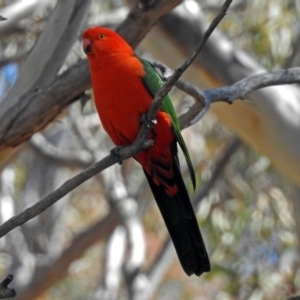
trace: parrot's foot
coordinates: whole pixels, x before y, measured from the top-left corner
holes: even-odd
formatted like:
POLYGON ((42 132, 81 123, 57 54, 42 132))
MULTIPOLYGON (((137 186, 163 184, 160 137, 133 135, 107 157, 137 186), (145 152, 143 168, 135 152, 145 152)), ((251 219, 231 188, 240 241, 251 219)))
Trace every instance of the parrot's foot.
POLYGON ((122 160, 120 157, 119 151, 124 147, 121 146, 117 146, 119 147, 116 147, 112 149, 111 148, 110 154, 117 160, 119 165, 121 165, 123 161, 122 160))
POLYGON ((153 126, 153 125, 157 124, 157 120, 156 119, 150 120, 148 118, 147 114, 143 114, 141 119, 142 123, 146 125, 148 129, 149 128, 152 128, 153 126))

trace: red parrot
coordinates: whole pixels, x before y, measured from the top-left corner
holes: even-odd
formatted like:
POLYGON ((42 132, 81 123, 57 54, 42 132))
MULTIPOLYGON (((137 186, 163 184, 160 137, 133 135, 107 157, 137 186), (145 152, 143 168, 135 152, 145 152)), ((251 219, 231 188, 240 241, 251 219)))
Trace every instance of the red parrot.
MULTIPOLYGON (((83 33, 83 49, 87 56, 91 75, 95 103, 102 125, 116 146, 126 146, 131 144, 136 138, 141 127, 142 116, 146 114, 153 100, 155 94, 163 84, 163 80, 150 63, 137 57, 133 50, 123 38, 115 32, 106 28, 95 27, 87 30, 83 33)), ((195 274, 199 276, 204 272, 210 272, 210 262, 186 188, 180 172, 177 150, 177 141, 182 149, 187 161, 193 184, 195 187, 195 176, 190 157, 180 132, 180 126, 169 96, 166 96, 158 112, 154 124, 147 138, 154 140, 154 145, 140 152, 134 157, 142 167, 171 237, 183 269, 189 275, 195 274)))

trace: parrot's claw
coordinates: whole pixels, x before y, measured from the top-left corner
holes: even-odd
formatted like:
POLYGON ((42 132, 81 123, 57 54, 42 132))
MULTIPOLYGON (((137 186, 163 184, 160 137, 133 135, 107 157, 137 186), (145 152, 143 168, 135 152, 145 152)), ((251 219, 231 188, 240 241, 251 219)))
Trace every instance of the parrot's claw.
POLYGON ((141 119, 143 124, 144 124, 148 127, 146 128, 152 128, 154 124, 155 125, 157 124, 157 120, 156 119, 150 120, 148 119, 147 114, 143 114, 141 119))
POLYGON ((117 146, 119 147, 116 147, 112 149, 111 148, 110 154, 117 160, 119 165, 122 165, 122 161, 123 162, 121 158, 120 159, 119 151, 124 147, 120 146, 117 146))

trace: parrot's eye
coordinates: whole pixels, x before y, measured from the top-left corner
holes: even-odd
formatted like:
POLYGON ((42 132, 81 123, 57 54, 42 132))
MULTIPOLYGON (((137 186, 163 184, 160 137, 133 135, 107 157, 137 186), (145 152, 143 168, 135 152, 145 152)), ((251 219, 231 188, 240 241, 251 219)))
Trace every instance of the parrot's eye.
POLYGON ((104 39, 105 37, 105 36, 102 32, 99 36, 100 39, 104 39))

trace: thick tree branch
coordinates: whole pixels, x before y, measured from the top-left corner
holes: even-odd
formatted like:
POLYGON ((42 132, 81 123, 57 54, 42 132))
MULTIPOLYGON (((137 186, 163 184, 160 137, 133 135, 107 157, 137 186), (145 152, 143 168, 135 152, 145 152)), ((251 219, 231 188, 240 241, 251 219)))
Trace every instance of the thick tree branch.
POLYGON ((78 98, 78 96, 91 87, 91 81, 87 63, 86 60, 82 60, 62 74, 56 77, 55 81, 47 88, 42 90, 31 91, 25 94, 22 98, 19 105, 11 107, 1 119, 0 126, 0 151, 7 147, 14 147, 25 141, 35 133, 43 128, 63 111, 67 106, 78 98))
POLYGON ((130 11, 126 19, 118 26, 117 31, 133 48, 135 48, 159 18, 160 18, 182 2, 182 0, 169 0, 149 1, 145 1, 137 0, 134 5, 130 11))

